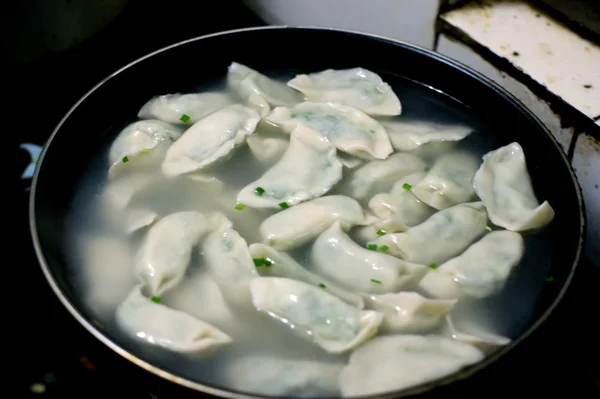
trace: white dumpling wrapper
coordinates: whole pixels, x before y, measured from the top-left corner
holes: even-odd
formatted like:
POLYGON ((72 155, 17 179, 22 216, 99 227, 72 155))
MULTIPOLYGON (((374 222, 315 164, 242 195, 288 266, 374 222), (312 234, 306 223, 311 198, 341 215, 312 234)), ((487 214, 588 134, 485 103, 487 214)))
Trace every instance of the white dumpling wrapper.
POLYGON ((264 277, 282 277, 297 280, 323 289, 339 298, 350 305, 363 310, 365 304, 363 298, 341 287, 328 279, 314 273, 305 268, 285 252, 278 251, 273 248, 263 244, 257 243, 249 245, 249 250, 253 259, 266 259, 269 265, 257 265, 257 270, 260 275, 264 277))
POLYGON ((524 253, 524 240, 519 233, 504 230, 487 233, 480 241, 474 243, 460 255, 445 262, 429 273, 419 282, 419 286, 426 294, 435 298, 441 298, 448 299, 469 296, 477 298, 483 298, 494 294, 501 290, 514 267, 518 265, 524 253))
POLYGON ((336 221, 340 221, 343 228, 347 230, 354 225, 360 225, 365 223, 365 216, 362 208, 358 202, 350 197, 339 195, 330 195, 308 201, 274 214, 266 219, 260 226, 260 232, 264 243, 278 250, 289 250, 305 244, 314 239, 336 221))
POLYGON ((428 265, 433 263, 439 264, 460 254, 478 238, 484 234, 487 221, 487 216, 485 208, 481 202, 474 202, 457 205, 437 212, 421 224, 412 227, 404 232, 384 235, 373 241, 379 247, 383 245, 389 246, 388 253, 392 254, 408 261, 428 265))
POLYGON ((266 117, 266 121, 280 127, 285 133, 289 133, 301 124, 314 130, 329 140, 338 150, 360 158, 369 160, 387 158, 393 151, 392 147, 386 132, 381 124, 359 110, 339 104, 331 103, 304 102, 290 108, 286 107, 277 107, 266 117))
POLYGON ((263 118, 270 112, 272 106, 290 106, 303 100, 303 97, 296 91, 282 83, 272 79, 240 63, 233 62, 228 68, 227 81, 228 87, 234 91, 251 106, 257 110, 263 118))
POLYGON ((431 169, 427 174, 417 185, 412 188, 412 193, 422 201, 433 208, 440 210, 462 203, 474 200, 475 194, 473 187, 473 178, 480 164, 479 160, 471 154, 460 152, 454 152, 442 156, 437 160, 431 169))
POLYGON ((179 93, 156 96, 147 101, 139 111, 137 116, 142 119, 156 119, 173 124, 193 124, 208 115, 233 103, 227 94, 218 92, 205 92, 203 93, 197 93, 181 94, 179 93), (182 120, 185 114, 190 120, 182 120))
POLYGON ((393 119, 395 120, 383 121, 381 122, 388 133, 393 147, 396 151, 409 151, 417 148, 424 144, 432 142, 460 141, 472 133, 473 129, 467 126, 461 125, 447 125, 429 122, 413 120, 393 119))
POLYGON ((128 211, 126 215, 126 223, 125 232, 131 234, 150 226, 160 219, 159 215, 155 211, 145 208, 142 207, 138 208, 134 208, 128 211))
POLYGON ((307 100, 323 102, 333 102, 353 107, 370 115, 381 116, 392 116, 401 114, 401 103, 389 84, 385 83, 378 74, 363 68, 353 68, 349 69, 339 70, 330 69, 315 73, 298 75, 286 84, 296 89, 304 94, 307 100))
POLYGON ((182 353, 192 353, 204 355, 212 354, 216 350, 233 341, 229 336, 215 327, 178 310, 172 309, 154 302, 143 294, 141 286, 136 286, 116 310, 116 320, 118 327, 130 336, 138 339, 147 344, 156 345, 171 351, 182 353))
POLYGON ((251 108, 238 104, 234 104, 211 114, 192 125, 184 133, 168 150, 162 165, 162 172, 167 176, 175 176, 201 170, 227 156, 237 147, 245 142, 247 136, 253 133, 260 119, 258 113, 251 108))
POLYGON ((423 276, 427 269, 425 265, 410 264, 400 259, 377 250, 370 250, 357 244, 342 230, 339 222, 335 222, 332 226, 320 235, 312 246, 311 259, 315 272, 322 275, 348 289, 354 291, 369 293, 379 293, 396 292, 423 276))
POLYGON ((522 231, 541 228, 546 226, 553 220, 555 213, 550 204, 546 200, 540 205, 535 195, 527 168, 525 157, 522 147, 518 143, 514 142, 506 146, 490 152, 483 156, 483 163, 477 171, 474 180, 475 191, 486 207, 491 221, 497 225, 513 231, 522 231))
POLYGON ((445 320, 445 316, 453 309, 457 302, 455 299, 445 300, 426 298, 416 292, 401 292, 397 293, 389 293, 378 295, 369 295, 367 298, 367 303, 371 309, 384 313, 384 319, 380 329, 385 332, 402 333, 422 333, 427 332, 437 327, 445 320))
POLYGON ((194 211, 183 211, 170 214, 162 218, 149 229, 143 243, 138 252, 135 264, 135 272, 139 280, 146 285, 150 295, 159 296, 164 292, 178 284, 182 279, 191 259, 192 251, 212 228, 210 222, 202 213, 194 211))
POLYGON ((284 137, 270 137, 262 135, 258 132, 247 137, 248 146, 254 157, 256 159, 262 164, 272 165, 280 159, 288 148, 289 142, 288 138, 284 137))
POLYGON ((338 377, 343 365, 334 363, 326 363, 318 361, 280 358, 262 355, 251 355, 237 359, 226 369, 227 387, 242 392, 247 392, 252 394, 266 395, 282 397, 333 397, 338 391, 338 377), (257 374, 257 367, 261 369, 257 374))
POLYGON ((342 178, 342 165, 336 156, 336 149, 328 140, 309 128, 300 126, 291 133, 289 146, 280 160, 257 180, 247 185, 238 193, 237 202, 252 208, 281 208, 280 203, 286 203, 290 206, 324 195, 342 178), (259 196, 255 190, 259 187, 265 191, 259 196))
POLYGON ((424 177, 424 172, 428 166, 421 159, 413 155, 406 153, 398 153, 390 155, 386 160, 374 160, 363 165, 354 171, 349 179, 343 182, 340 192, 359 200, 367 200, 377 193, 390 190, 396 182, 402 179, 403 183, 416 184, 424 177))
POLYGON ((441 336, 431 335, 424 336, 416 335, 391 335, 377 337, 359 347, 351 354, 348 365, 343 369, 340 375, 340 386, 343 397, 364 396, 382 394, 404 389, 450 375, 464 367, 479 362, 484 358, 484 354, 474 346, 441 336))
POLYGON ((474 330, 474 332, 466 333, 458 330, 450 315, 446 315, 444 328, 443 328, 441 333, 458 341, 466 343, 474 346, 486 353, 488 353, 496 349, 501 346, 505 346, 513 342, 510 338, 481 330, 481 328, 473 328, 473 326, 469 326, 469 330, 474 330))
POLYGON ((383 317, 381 313, 370 310, 363 310, 350 306, 337 297, 321 289, 305 283, 287 278, 267 277, 253 279, 250 283, 253 304, 258 310, 267 314, 290 327, 294 331, 318 345, 328 353, 337 354, 351 350, 372 337, 376 334, 383 317))

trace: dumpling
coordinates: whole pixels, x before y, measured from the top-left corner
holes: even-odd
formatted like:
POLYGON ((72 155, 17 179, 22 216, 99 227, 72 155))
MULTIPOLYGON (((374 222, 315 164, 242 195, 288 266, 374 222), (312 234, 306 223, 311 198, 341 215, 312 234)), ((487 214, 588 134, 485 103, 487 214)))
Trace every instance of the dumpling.
POLYGON ((329 227, 335 221, 339 220, 345 230, 354 225, 360 225, 365 223, 365 216, 361 206, 357 201, 349 197, 338 195, 331 195, 314 199, 284 210, 269 217, 261 224, 260 231, 263 238, 263 242, 279 250, 289 250, 300 246, 312 240, 329 227))
POLYGON ((245 142, 247 136, 253 133, 260 118, 257 112, 250 108, 239 104, 234 104, 213 113, 197 122, 187 129, 178 141, 170 147, 162 164, 162 172, 168 176, 175 176, 201 170, 230 154, 234 148, 245 142))
POLYGON ((381 219, 368 214, 367 219, 368 224, 365 226, 358 227, 351 231, 351 236, 360 244, 366 246, 368 242, 375 240, 383 234, 391 234, 405 231, 409 228, 396 218, 381 219))
POLYGON ((297 204, 326 194, 342 177, 342 165, 336 157, 336 151, 329 141, 310 129, 300 125, 291 135, 289 146, 280 160, 257 180, 249 184, 238 193, 237 202, 252 208, 286 208, 297 204))
POLYGON ((258 355, 252 355, 237 359, 226 369, 226 386, 234 390, 250 393, 254 395, 266 395, 293 398, 304 397, 334 397, 338 390, 338 379, 342 364, 331 363, 309 360, 300 360, 258 355), (261 370, 257 374, 257 365, 261 370))
POLYGON ((216 214, 211 220, 214 230, 204 240, 202 248, 206 264, 224 296, 228 301, 242 305, 250 303, 249 286, 249 281, 258 276, 246 242, 232 226, 231 221, 221 214, 216 214))
POLYGON ((419 158, 413 155, 406 153, 396 153, 383 160, 377 160, 369 162, 354 171, 352 175, 340 188, 340 192, 359 200, 367 200, 377 193, 390 190, 395 183, 403 178, 403 183, 416 184, 423 178, 427 165, 419 158))
POLYGON ((471 243, 484 234, 487 221, 487 216, 485 208, 481 202, 460 204, 437 212, 424 222, 401 233, 386 234, 371 242, 379 248, 383 245, 389 247, 388 252, 408 261, 428 265, 433 263, 438 264, 458 255, 466 249, 471 243))
POLYGON ((315 73, 298 75, 287 83, 287 84, 303 93, 308 100, 313 101, 338 103, 356 108, 370 115, 401 115, 401 103, 391 87, 382 80, 380 76, 373 72, 363 68, 350 68, 352 69, 336 70, 330 69, 315 73))
POLYGON ((432 207, 439 210, 447 208, 455 205, 473 200, 475 196, 473 185, 473 177, 479 166, 479 161, 471 154, 460 152, 454 152, 446 155, 439 158, 424 178, 415 186, 412 189, 413 194, 423 202, 432 207))
POLYGON ((156 160, 151 155, 159 146, 168 147, 174 142, 179 139, 183 131, 181 128, 159 120, 145 120, 132 123, 122 130, 112 144, 109 151, 109 161, 111 176, 114 175, 116 167, 123 168, 128 167, 141 161, 145 164, 147 159, 156 160))
POLYGON ((485 353, 488 353, 496 349, 501 346, 505 346, 513 342, 510 338, 483 331, 479 328, 473 328, 477 330, 475 334, 460 332, 456 327, 450 315, 446 315, 445 320, 445 324, 442 333, 458 341, 473 345, 485 353))
POLYGON ((174 94, 170 94, 155 96, 145 103, 139 111, 137 116, 142 119, 156 119, 173 124, 193 124, 208 115, 231 104, 232 102, 228 95, 218 92, 204 92, 206 93, 174 94))
POLYGON ((268 314, 319 346, 329 353, 336 354, 348 351, 356 347, 376 334, 383 317, 381 313, 370 310, 361 310, 347 304, 335 296, 321 289, 305 283, 287 278, 265 277, 252 280, 250 284, 253 304, 260 311, 268 314))
POLYGON ((282 83, 272 79, 242 64, 234 62, 228 67, 227 81, 227 85, 241 97, 245 101, 259 112, 262 117, 266 116, 270 111, 272 106, 290 106, 303 100, 303 97, 296 91, 282 83))
POLYGON ((429 331, 437 327, 443 322, 446 315, 453 309, 457 302, 455 299, 446 300, 434 299, 428 299, 415 292, 401 292, 397 293, 389 293, 378 295, 368 295, 367 302, 370 308, 384 314, 384 319, 380 329, 385 332, 402 333, 421 333, 429 331))
POLYGON ((462 254, 440 265, 425 276, 419 283, 420 288, 428 295, 437 298, 460 298, 464 296, 470 296, 478 298, 482 298, 492 295, 500 290, 513 269, 520 261, 524 252, 524 242, 522 236, 518 233, 504 230, 490 232, 477 242, 472 245, 462 254))
POLYGON ((418 183, 425 176, 424 172, 411 175, 396 182, 389 193, 381 193, 374 196, 369 200, 368 206, 374 214, 383 219, 395 219, 409 227, 414 226, 421 223, 431 216, 437 211, 417 198, 412 192, 412 186, 418 183))
POLYGON ((140 340, 147 344, 156 345, 171 351, 182 353, 193 353, 205 355, 212 354, 216 350, 232 341, 229 336, 215 327, 178 310, 171 309, 144 296, 140 286, 136 286, 116 310, 116 320, 118 327, 130 336, 140 340))
POLYGON ((247 137, 248 146, 254 158, 264 165, 271 165, 278 161, 284 154, 289 144, 289 140, 285 137, 272 137, 260 134, 260 132, 259 132, 247 137))
POLYGON ((288 278, 300 281, 322 289, 338 297, 347 303, 360 309, 364 308, 364 301, 360 296, 355 294, 340 287, 336 284, 306 269, 285 252, 280 252, 264 244, 255 243, 250 245, 249 250, 254 261, 259 274, 264 277, 279 277, 288 278))
POLYGON ((463 125, 446 125, 435 123, 422 121, 398 119, 381 122, 388 133, 393 147, 396 151, 408 151, 413 150, 424 144, 432 142, 459 141, 463 139, 472 133, 473 129, 463 125))
POLYGON ((167 215, 150 228, 138 253, 135 266, 135 272, 139 280, 146 285, 150 295, 157 296, 176 285, 181 281, 191 259, 192 250, 212 228, 210 222, 202 213, 194 211, 183 211, 167 215))
POLYGON ((490 219, 494 224, 513 231, 522 231, 541 228, 549 224, 554 218, 554 210, 546 200, 540 205, 535 195, 528 172, 523 149, 518 143, 514 142, 504 147, 490 152, 483 156, 483 163, 476 173, 473 183, 477 194, 487 208, 490 219))
POLYGON ((427 270, 425 265, 410 264, 376 249, 372 250, 362 247, 356 243, 342 230, 339 222, 335 222, 332 226, 318 237, 311 250, 311 258, 315 272, 328 278, 351 290, 368 293, 380 293, 395 292, 420 278, 427 270))
POLYGON ((426 336, 414 335, 389 335, 375 338, 356 349, 351 355, 348 364, 342 371, 340 375, 340 386, 343 397, 365 396, 381 394, 404 389, 450 375, 464 367, 481 361, 484 357, 483 353, 474 346, 441 336, 431 335, 426 336))
POLYGON ((338 150, 367 160, 387 158, 393 151, 392 147, 386 132, 382 125, 359 110, 339 104, 331 103, 304 102, 290 108, 286 107, 277 107, 266 117, 266 121, 280 127, 284 132, 288 133, 292 131, 300 124, 312 129, 327 138, 338 150))

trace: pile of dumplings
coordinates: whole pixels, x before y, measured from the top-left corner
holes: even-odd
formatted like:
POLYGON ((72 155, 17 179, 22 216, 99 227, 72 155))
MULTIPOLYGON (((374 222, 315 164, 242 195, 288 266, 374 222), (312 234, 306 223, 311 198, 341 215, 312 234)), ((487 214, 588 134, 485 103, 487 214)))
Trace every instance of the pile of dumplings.
POLYGON ((260 356, 238 359, 231 372, 251 375, 227 388, 258 394, 309 396, 332 394, 346 397, 375 394, 403 389, 448 375, 485 358, 486 348, 509 344, 511 339, 497 335, 476 336, 456 330, 451 312, 459 302, 497 295, 521 260, 525 249, 521 232, 541 229, 552 221, 555 212, 547 201, 540 204, 534 193, 521 146, 515 142, 485 154, 481 159, 455 145, 473 132, 471 127, 401 119, 402 104, 392 89, 377 73, 361 68, 325 71, 299 75, 284 84, 246 66, 235 62, 229 66, 226 84, 229 91, 159 95, 142 106, 137 120, 122 130, 109 149, 108 183, 103 193, 127 234, 141 236, 133 264, 134 285, 115 312, 118 328, 135 339, 179 353, 213 356, 236 341, 226 329, 160 302, 162 297, 181 286, 196 252, 201 255, 201 268, 216 285, 227 306, 279 325, 331 355, 346 355, 342 364, 260 356), (136 193, 160 179, 182 179, 206 187, 206 196, 217 196, 228 191, 228 183, 211 174, 214 167, 226 167, 237 151, 247 151, 266 168, 261 177, 234 191, 235 203, 228 213, 263 212, 254 240, 248 242, 226 211, 202 212, 187 209, 163 215, 159 210, 131 205, 136 193), (270 136, 260 134, 261 126, 268 125, 278 133, 270 136), (299 259, 296 251, 305 248, 307 259, 299 259), (276 377, 285 369, 287 378, 276 377))

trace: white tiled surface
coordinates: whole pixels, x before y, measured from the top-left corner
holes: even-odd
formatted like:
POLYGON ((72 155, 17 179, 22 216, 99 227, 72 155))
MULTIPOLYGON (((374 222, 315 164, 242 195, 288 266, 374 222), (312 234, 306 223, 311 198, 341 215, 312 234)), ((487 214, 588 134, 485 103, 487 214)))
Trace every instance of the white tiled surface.
POLYGON ((442 15, 444 20, 499 56, 506 59, 553 93, 560 97, 587 116, 593 118, 600 115, 600 46, 584 39, 550 18, 539 12, 523 1, 515 0, 484 1, 484 4, 471 3, 442 15))
POLYGON ((587 233, 587 256, 598 266, 600 266, 600 159, 600 142, 587 134, 581 134, 578 138, 572 163, 576 171, 577 176, 583 191, 588 224, 587 233))

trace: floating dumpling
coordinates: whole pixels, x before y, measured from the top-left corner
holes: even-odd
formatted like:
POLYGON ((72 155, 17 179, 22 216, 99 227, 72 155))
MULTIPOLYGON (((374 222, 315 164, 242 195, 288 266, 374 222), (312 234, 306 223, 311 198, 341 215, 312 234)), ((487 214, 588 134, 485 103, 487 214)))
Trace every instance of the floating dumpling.
POLYGON ((304 102, 290 108, 286 107, 277 107, 266 117, 267 121, 281 128, 284 132, 289 133, 301 124, 314 130, 328 139, 338 150, 367 160, 387 158, 393 151, 387 134, 382 125, 359 110, 343 105, 331 103, 304 102))
POLYGON ((362 247, 356 243, 342 230, 339 222, 335 222, 331 227, 318 237, 312 248, 311 257, 316 272, 338 283, 346 288, 365 293, 382 293, 395 292, 423 276, 427 269, 425 265, 411 264, 381 251, 376 249, 369 249, 362 247))
POLYGON ((284 210, 269 217, 261 224, 260 231, 263 238, 263 242, 279 250, 289 250, 307 243, 312 240, 333 224, 334 221, 340 221, 345 231, 354 225, 360 225, 365 223, 365 215, 359 203, 352 198, 340 195, 330 195, 308 201, 284 210))
POLYGON ((453 309, 457 301, 453 299, 449 300, 433 299, 426 298, 415 292, 401 292, 397 293, 390 293, 378 295, 369 295, 366 300, 371 309, 384 313, 384 318, 381 328, 382 331, 398 333, 420 333, 427 332, 437 327, 445 320, 445 316, 453 309))
POLYGON ((159 296, 164 292, 178 284, 181 280, 190 262, 193 248, 197 245, 212 228, 210 222, 202 213, 194 211, 183 211, 170 214, 162 218, 150 228, 137 255, 135 273, 142 283, 146 285, 150 295, 159 296))
POLYGON ((326 194, 342 177, 342 165, 336 157, 336 150, 327 139, 310 129, 300 126, 291 133, 290 143, 282 158, 261 177, 257 180, 249 184, 238 193, 237 202, 246 206, 254 208, 285 208, 326 194))
POLYGON ((421 121, 417 121, 400 119, 395 120, 383 121, 381 122, 388 133, 391 142, 394 149, 398 151, 409 151, 417 148, 424 144, 432 142, 460 141, 472 133, 473 129, 462 125, 446 125, 421 121))
POLYGON ((137 285, 116 310, 116 321, 118 326, 130 336, 140 340, 147 344, 156 345, 175 352, 200 354, 204 356, 210 355, 216 350, 232 341, 229 336, 215 327, 178 310, 168 308, 143 295, 141 287, 137 285))
POLYGON ((353 69, 336 70, 330 69, 315 73, 298 75, 287 83, 287 84, 303 93, 308 100, 313 101, 338 103, 358 109, 370 115, 383 115, 392 116, 401 114, 401 103, 391 87, 386 83, 375 73, 363 68, 351 68, 353 69))
POLYGON ((436 269, 427 274, 419 283, 420 288, 428 295, 437 298, 460 298, 464 296, 470 296, 478 298, 486 297, 498 292, 504 285, 512 270, 520 261, 524 252, 524 240, 518 232, 505 231, 494 231, 487 234, 480 240, 472 245, 462 254, 442 264, 436 269))
POLYGON ((427 265, 438 264, 458 255, 471 245, 471 243, 484 234, 487 221, 487 216, 485 208, 481 202, 474 202, 457 205, 437 212, 421 224, 412 227, 404 232, 384 235, 371 242, 379 248, 384 245, 388 248, 389 253, 411 262, 419 263, 427 265))
POLYGON ((272 106, 291 106, 303 100, 303 97, 296 91, 282 83, 272 79, 242 64, 234 62, 228 67, 227 82, 228 86, 235 92, 245 101, 259 112, 262 117, 266 116, 270 111, 272 106))
POLYGON ((162 164, 162 172, 168 176, 175 176, 201 170, 227 156, 238 146, 245 142, 247 136, 253 133, 260 118, 257 112, 250 108, 239 104, 234 104, 213 113, 197 122, 187 129, 177 142, 170 147, 162 164))
POLYGON ((471 154, 460 152, 454 152, 442 156, 435 163, 432 168, 423 179, 412 190, 413 194, 422 201, 433 208, 440 210, 462 203, 474 200, 475 194, 473 187, 473 177, 479 166, 479 161, 471 154))
POLYGON ((350 306, 340 299, 324 290, 302 282, 286 278, 264 277, 252 280, 250 284, 253 304, 260 311, 268 314, 272 317, 283 323, 302 336, 312 341, 329 353, 336 354, 348 351, 356 347, 376 334, 383 317, 381 313, 370 310, 363 310, 350 306))
POLYGON ((444 377, 453 373, 464 367, 478 362, 484 358, 483 353, 474 346, 441 336, 431 335, 426 336, 414 335, 389 335, 375 338, 356 349, 351 355, 348 364, 342 371, 340 375, 340 386, 343 397, 365 396, 382 394, 404 389, 429 381, 444 377))
POLYGON ((501 346, 505 346, 511 343, 512 340, 510 338, 490 333, 486 331, 482 331, 481 328, 470 326, 469 330, 475 330, 474 332, 466 333, 458 330, 450 315, 446 315, 444 328, 442 329, 442 333, 458 341, 473 345, 485 353, 488 353, 501 346))
POLYGON ((158 119, 165 122, 173 124, 193 124, 208 115, 233 103, 227 94, 219 92, 204 92, 206 93, 174 94, 168 94, 153 97, 146 103, 142 107, 138 113, 138 117, 142 119, 158 119))
POLYGON ((362 297, 347 290, 330 281, 326 278, 320 276, 308 270, 298 263, 287 253, 278 251, 273 248, 263 244, 255 243, 250 245, 249 249, 257 270, 260 275, 264 277, 280 277, 294 279, 321 288, 343 300, 345 302, 360 309, 364 308, 364 301, 362 297))
POLYGON ((518 143, 514 142, 497 150, 490 152, 483 156, 483 163, 475 175, 474 182, 475 191, 486 207, 491 221, 497 225, 513 231, 522 231, 541 228, 550 223, 554 217, 554 210, 546 200, 540 205, 535 195, 528 172, 523 149, 518 143))

